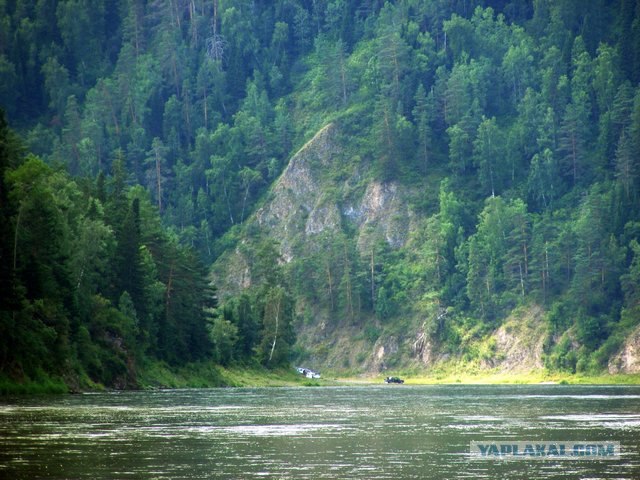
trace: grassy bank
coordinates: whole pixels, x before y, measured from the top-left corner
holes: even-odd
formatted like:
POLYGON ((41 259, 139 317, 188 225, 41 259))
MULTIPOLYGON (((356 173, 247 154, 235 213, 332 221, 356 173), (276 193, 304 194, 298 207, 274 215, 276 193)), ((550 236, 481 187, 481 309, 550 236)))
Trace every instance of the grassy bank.
MULTIPOLYGON (((407 385, 446 384, 528 384, 572 384, 617 385, 640 385, 640 374, 619 374, 615 375, 605 374, 593 375, 558 373, 552 373, 543 371, 537 372, 524 372, 510 373, 485 371, 468 373, 464 372, 411 373, 405 374, 399 371, 396 375, 402 377, 407 385)), ((380 376, 373 380, 382 382, 384 377, 380 376)))
POLYGON ((43 374, 34 379, 28 378, 22 379, 18 381, 4 376, 0 376, 0 395, 19 395, 26 394, 30 395, 47 394, 54 394, 69 393, 69 388, 65 382, 59 378, 53 378, 43 374))
MULTIPOLYGON (((269 370, 257 365, 237 365, 225 367, 209 362, 194 363, 179 367, 174 367, 162 362, 147 362, 137 368, 137 389, 159 389, 233 387, 271 387, 294 386, 320 386, 327 382, 307 379, 298 374, 291 368, 269 370)), ((0 395, 15 395, 58 394, 74 392, 109 390, 103 385, 92 382, 86 375, 73 375, 66 379, 49 377, 45 373, 34 378, 12 379, 0 375, 0 395)))
MULTIPOLYGON (((317 386, 342 385, 361 385, 382 384, 385 376, 398 376, 404 379, 406 385, 483 384, 490 385, 523 384, 566 384, 621 385, 640 385, 640 374, 592 375, 541 372, 528 372, 510 373, 486 371, 467 371, 452 369, 431 372, 409 371, 399 371, 387 372, 383 375, 364 376, 352 371, 347 373, 338 371, 328 372, 319 380, 310 380, 297 374, 293 369, 285 368, 274 370, 268 370, 258 365, 239 365, 224 367, 209 362, 197 363, 177 368, 171 367, 163 363, 155 362, 138 369, 138 387, 142 389, 179 388, 250 387, 317 386)), ((107 389, 102 385, 81 381, 82 387, 78 388, 78 379, 70 383, 65 383, 62 379, 42 375, 37 378, 18 381, 0 376, 0 395, 39 394, 58 394, 76 391, 94 391, 107 389)))
POLYGON ((200 388, 223 387, 272 387, 309 385, 308 380, 298 374, 292 368, 285 368, 270 370, 256 364, 250 365, 236 365, 225 367, 209 362, 191 364, 178 368, 171 368, 163 363, 154 363, 144 367, 138 377, 138 381, 141 388, 200 388))

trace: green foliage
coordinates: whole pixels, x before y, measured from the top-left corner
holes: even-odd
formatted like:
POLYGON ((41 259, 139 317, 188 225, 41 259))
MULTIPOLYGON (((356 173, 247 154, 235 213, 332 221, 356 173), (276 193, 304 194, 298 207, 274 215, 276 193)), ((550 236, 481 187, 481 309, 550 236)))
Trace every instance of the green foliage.
POLYGON ((545 358, 545 364, 548 369, 564 371, 571 373, 576 373, 577 355, 573 347, 571 339, 569 335, 565 334, 561 338, 555 347, 552 353, 545 358))
POLYGON ((281 352, 274 345, 276 317, 291 325, 297 300, 327 312, 334 325, 358 325, 373 314, 389 329, 408 318, 431 321, 429 329, 449 349, 465 339, 464 328, 495 328, 516 305, 537 302, 547 307, 558 349, 552 368, 571 369, 601 365, 619 341, 609 340, 638 318, 637 244, 629 226, 640 219, 640 201, 640 12, 632 2, 508 1, 470 8, 467 2, 306 2, 299 0, 268 2, 126 2, 22 1, 0 3, 0 101, 37 156, 25 156, 2 119, 0 132, 0 373, 28 376, 43 366, 37 355, 49 354, 60 371, 70 358, 78 373, 109 384, 134 381, 132 365, 146 356, 173 365, 215 356, 219 362, 258 357, 264 364, 285 362, 292 339, 282 332, 281 352), (335 182, 326 199, 340 203, 372 179, 429 192, 409 205, 413 222, 407 245, 371 245, 356 235, 357 226, 343 218, 342 231, 321 235, 284 269, 278 246, 250 231, 246 243, 244 226, 295 150, 331 120, 343 131, 341 160, 322 174, 335 182), (236 246, 248 261, 253 288, 228 301, 215 318, 215 298, 192 248, 206 264, 236 246), (579 346, 570 348, 561 340, 568 329, 579 346), (439 206, 431 202, 440 186, 439 206))
POLYGON ((238 328, 228 320, 221 318, 216 318, 210 328, 210 335, 213 346, 213 359, 218 363, 225 365, 229 363, 233 358, 234 349, 238 341, 238 328))
POLYGON ((70 388, 59 378, 52 378, 42 371, 40 371, 33 378, 25 379, 18 381, 4 376, 0 376, 0 395, 7 395, 26 394, 30 395, 57 394, 68 393, 70 388))
POLYGON ((292 326, 293 314, 293 304, 283 287, 276 286, 268 289, 261 300, 263 306, 261 340, 256 349, 257 359, 265 366, 272 368, 288 364, 290 349, 294 342, 295 338, 292 326))
POLYGON ((216 306, 204 270, 191 252, 176 243, 161 226, 158 211, 151 206, 145 192, 124 187, 117 164, 109 190, 105 189, 104 182, 93 185, 86 183, 84 192, 67 174, 50 167, 33 155, 22 156, 7 128, 1 131, 2 158, 2 201, 0 212, 4 221, 0 245, 7 282, 0 306, 1 355, 0 374, 19 383, 33 379, 47 386, 49 377, 62 377, 73 386, 87 383, 119 388, 137 386, 136 366, 150 356, 180 364, 210 356, 210 345, 206 331, 209 310, 216 306))
POLYGON ((364 329, 364 336, 367 341, 372 344, 374 344, 379 337, 381 332, 380 331, 376 326, 371 324, 367 324, 364 329))

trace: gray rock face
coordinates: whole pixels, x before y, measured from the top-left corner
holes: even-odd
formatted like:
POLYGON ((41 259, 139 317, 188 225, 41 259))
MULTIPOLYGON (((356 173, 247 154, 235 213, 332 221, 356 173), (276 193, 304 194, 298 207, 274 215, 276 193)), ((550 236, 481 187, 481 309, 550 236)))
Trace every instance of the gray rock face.
POLYGON ((622 373, 626 373, 630 374, 635 373, 640 373, 640 326, 638 326, 627 338, 618 354, 613 357, 609 362, 608 367, 609 373, 613 374, 622 373))
MULTIPOLYGON (((392 248, 399 248, 406 243, 413 216, 407 206, 406 197, 408 193, 405 188, 393 182, 385 183, 375 181, 362 185, 366 166, 355 164, 343 180, 337 181, 330 172, 344 171, 345 159, 344 151, 340 144, 338 128, 332 123, 324 127, 294 155, 278 180, 274 184, 266 201, 247 222, 248 228, 257 229, 278 241, 283 261, 288 262, 312 248, 315 236, 341 232, 345 223, 357 231, 357 246, 363 253, 368 251, 373 243, 383 238, 392 248)), ((246 268, 247 262, 237 257, 242 255, 239 248, 222 256, 214 268, 214 279, 224 295, 225 290, 236 291, 250 285, 251 274, 246 268)))
POLYGON ((257 211, 253 220, 263 229, 280 241, 281 252, 285 260, 291 260, 294 254, 292 245, 298 236, 319 234, 326 230, 335 230, 339 228, 340 218, 336 207, 325 200, 323 190, 322 172, 331 167, 333 162, 339 157, 340 149, 337 145, 335 127, 331 123, 322 129, 293 156, 283 173, 273 187, 270 199, 257 211))
POLYGON ((399 248, 405 244, 410 226, 411 216, 397 184, 373 182, 368 185, 364 195, 356 206, 350 206, 343 214, 355 222, 360 232, 358 244, 361 250, 366 250, 366 246, 370 243, 373 237, 382 237, 392 248, 399 248))

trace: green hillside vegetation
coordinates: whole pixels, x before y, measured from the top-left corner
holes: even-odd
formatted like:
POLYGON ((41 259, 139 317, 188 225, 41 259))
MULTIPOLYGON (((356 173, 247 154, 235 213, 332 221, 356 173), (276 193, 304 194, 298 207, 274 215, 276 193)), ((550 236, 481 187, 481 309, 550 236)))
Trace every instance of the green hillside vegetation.
MULTIPOLYGON (((640 321, 640 2, 631 0, 359 1, 147 0, 13 0, 0 2, 0 103, 8 118, 0 126, 0 377, 8 381, 63 381, 74 389, 100 384, 124 389, 140 385, 139 372, 198 363, 281 367, 294 359, 329 359, 334 344, 313 344, 312 326, 318 317, 335 319, 331 329, 362 349, 340 367, 363 370, 377 341, 393 337, 399 346, 388 367, 415 366, 415 353, 405 348, 419 333, 437 356, 488 366, 497 347, 490 336, 507 322, 511 331, 528 308, 540 312, 544 367, 553 372, 601 374, 640 321), (358 232, 341 211, 339 233, 317 236, 299 257, 284 257, 281 241, 247 220, 270 198, 270 190, 296 152, 329 123, 338 131, 342 159, 322 172, 327 202, 342 203, 344 193, 362 192, 372 181, 409 190, 405 205, 413 220, 401 245, 381 236, 365 246, 357 243, 358 232), (248 258, 246 288, 218 297, 207 268, 233 250, 248 258)), ((244 278, 240 265, 232 275, 244 278)))

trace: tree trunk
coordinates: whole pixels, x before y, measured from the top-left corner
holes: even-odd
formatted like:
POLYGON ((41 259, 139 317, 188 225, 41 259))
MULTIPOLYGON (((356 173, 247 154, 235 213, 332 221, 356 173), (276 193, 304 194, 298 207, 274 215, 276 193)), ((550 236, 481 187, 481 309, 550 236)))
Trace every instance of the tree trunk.
POLYGON ((14 235, 14 242, 13 263, 13 267, 14 275, 17 267, 17 258, 18 240, 18 236, 21 217, 24 206, 24 202, 22 202, 18 211, 18 215, 16 221, 16 225, 14 235))
POLYGON ((375 311, 375 291, 374 270, 374 250, 372 246, 371 255, 371 263, 370 268, 371 266, 371 292, 372 310, 375 311))
POLYGON ((330 267, 329 260, 327 260, 326 267, 328 283, 330 301, 331 311, 334 311, 335 307, 334 304, 332 279, 330 267))
POLYGON ((274 352, 277 340, 279 323, 279 314, 281 299, 279 295, 278 298, 275 315, 275 326, 273 342, 272 343, 269 358, 269 362, 271 362, 274 352))
POLYGON ((161 197, 162 193, 161 188, 161 174, 160 155, 158 150, 156 147, 155 153, 156 179, 157 186, 158 208, 161 213, 162 209, 162 201, 161 197))

